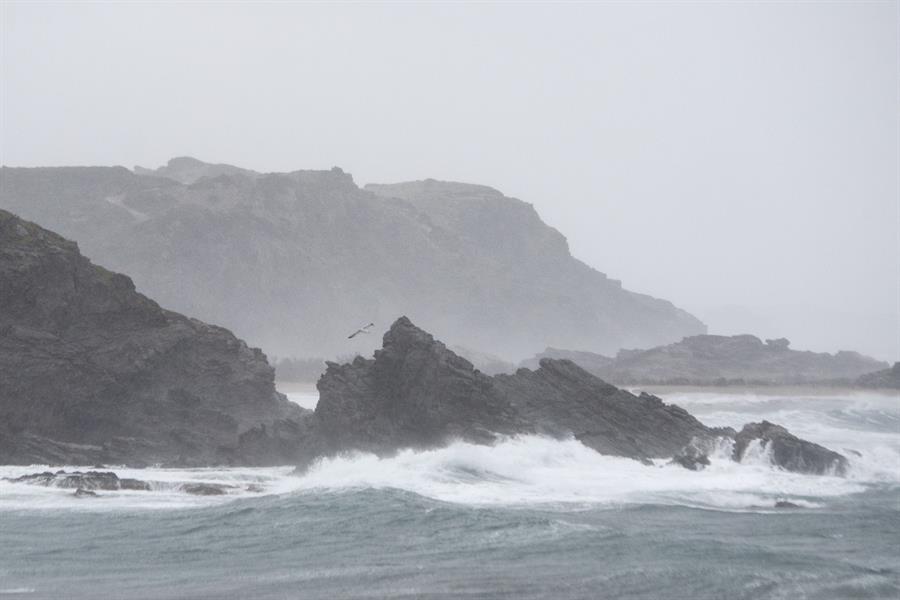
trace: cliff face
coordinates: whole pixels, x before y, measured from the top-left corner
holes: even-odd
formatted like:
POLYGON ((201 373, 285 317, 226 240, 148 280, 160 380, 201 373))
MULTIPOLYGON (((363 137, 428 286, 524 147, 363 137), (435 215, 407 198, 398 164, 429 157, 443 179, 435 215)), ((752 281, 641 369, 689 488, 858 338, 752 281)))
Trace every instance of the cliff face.
POLYGON ((265 174, 183 158, 160 169, 132 173, 122 168, 3 169, 0 179, 0 205, 78 241, 86 255, 98 263, 134 277, 137 287, 169 308, 229 327, 242 337, 278 356, 334 356, 375 350, 378 340, 361 336, 348 343, 345 336, 361 323, 388 324, 399 314, 407 314, 449 343, 514 361, 550 345, 613 353, 621 347, 648 347, 705 331, 703 324, 667 302, 629 292, 616 281, 572 258, 564 236, 542 222, 531 206, 486 187, 431 181, 360 188, 340 169, 265 174))
POLYGON ((160 308, 155 302, 136 292, 130 278, 91 264, 74 243, 0 209, 0 463, 32 463, 155 462, 188 464, 243 463, 284 463, 294 450, 279 456, 277 443, 257 444, 254 449, 242 447, 242 435, 268 425, 270 432, 292 421, 298 428, 306 415, 274 390, 273 371, 260 350, 251 348, 228 331, 160 308))
POLYGON ((854 352, 842 351, 835 354, 790 350, 788 339, 763 340, 751 335, 722 336, 703 335, 685 338, 677 343, 645 350, 624 350, 619 352, 615 359, 587 352, 576 352, 550 349, 523 364, 528 365, 544 357, 567 357, 599 377, 618 384, 683 384, 700 385, 737 383, 768 384, 852 383, 861 375, 887 366, 887 364, 854 352))

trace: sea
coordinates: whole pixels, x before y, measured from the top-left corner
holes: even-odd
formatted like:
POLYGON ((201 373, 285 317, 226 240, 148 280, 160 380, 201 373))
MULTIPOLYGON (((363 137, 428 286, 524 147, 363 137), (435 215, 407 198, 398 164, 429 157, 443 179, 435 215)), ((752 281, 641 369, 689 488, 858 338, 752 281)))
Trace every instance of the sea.
MULTIPOLYGON (((763 418, 783 425, 799 436, 846 454, 852 466, 847 477, 800 475, 774 468, 764 448, 737 464, 729 459, 730 448, 723 444, 707 469, 696 473, 660 460, 651 465, 595 453, 574 440, 529 436, 511 437, 489 447, 459 442, 431 451, 403 451, 388 459, 360 453, 323 460, 301 475, 290 465, 275 468, 133 469, 111 467, 118 475, 152 482, 152 491, 100 492, 97 498, 76 498, 72 491, 0 481, 0 597, 64 599, 342 599, 346 598, 447 599, 803 599, 900 598, 900 398, 897 394, 839 390, 666 388, 650 391, 689 410, 708 425, 737 427, 763 418), (182 491, 192 481, 231 485, 225 496, 193 496, 182 491), (795 508, 775 508, 778 501, 791 502, 795 508)), ((47 470, 48 466, 0 466, 0 478, 47 470)), ((288 393, 298 404, 315 405, 314 391, 288 393)))

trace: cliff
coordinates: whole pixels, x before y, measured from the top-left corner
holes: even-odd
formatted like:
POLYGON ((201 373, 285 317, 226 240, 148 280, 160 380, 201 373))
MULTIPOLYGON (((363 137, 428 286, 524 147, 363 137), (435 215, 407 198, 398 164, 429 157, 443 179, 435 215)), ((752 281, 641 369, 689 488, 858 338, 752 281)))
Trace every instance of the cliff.
POLYGON ((487 187, 430 180, 405 184, 359 187, 340 169, 263 174, 227 165, 213 165, 181 157, 156 170, 138 169, 133 173, 121 167, 3 169, 0 178, 0 206, 78 241, 84 253, 98 264, 131 275, 139 289, 171 309, 228 327, 241 337, 279 357, 327 357, 370 352, 378 346, 374 336, 345 339, 358 325, 373 321, 382 328, 404 313, 450 344, 515 362, 549 345, 612 353, 623 347, 648 347, 706 331, 701 322, 667 302, 624 290, 619 282, 571 257, 564 235, 543 223, 532 206, 487 187))
POLYGON ((282 464, 296 456, 297 436, 285 443, 278 436, 285 428, 302 429, 304 420, 310 416, 275 391, 272 370, 261 350, 251 348, 228 331, 164 309, 136 291, 130 278, 98 267, 81 255, 76 244, 0 209, 0 463, 173 463, 193 465, 218 464, 282 464))

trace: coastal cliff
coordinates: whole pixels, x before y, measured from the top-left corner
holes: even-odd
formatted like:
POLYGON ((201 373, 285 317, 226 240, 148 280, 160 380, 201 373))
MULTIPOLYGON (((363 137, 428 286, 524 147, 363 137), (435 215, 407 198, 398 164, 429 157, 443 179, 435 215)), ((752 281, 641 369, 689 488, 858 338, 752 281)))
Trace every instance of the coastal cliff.
POLYGON ((274 389, 274 373, 260 349, 252 348, 226 330, 161 308, 156 302, 136 292, 129 277, 100 268, 81 255, 76 244, 0 209, 0 464, 50 463, 91 464, 98 462, 188 464, 280 464, 293 457, 280 452, 277 434, 286 427, 298 428, 307 415, 274 389), (257 440, 262 430, 267 443, 257 440))

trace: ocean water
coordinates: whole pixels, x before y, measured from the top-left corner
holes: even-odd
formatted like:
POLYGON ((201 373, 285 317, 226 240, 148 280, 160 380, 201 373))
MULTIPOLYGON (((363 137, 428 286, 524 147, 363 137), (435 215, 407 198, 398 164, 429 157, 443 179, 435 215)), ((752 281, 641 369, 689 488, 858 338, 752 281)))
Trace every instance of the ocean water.
MULTIPOLYGON (((384 460, 360 453, 322 461, 304 475, 293 475, 291 466, 262 469, 114 469, 120 476, 152 481, 153 491, 100 492, 98 498, 75 498, 69 490, 0 482, 0 596, 15 598, 625 598, 629 599, 782 598, 900 598, 900 399, 897 395, 853 392, 666 392, 659 395, 688 409, 708 424, 737 426, 764 418, 783 424, 801 436, 846 453, 853 464, 848 478, 786 474, 771 465, 764 447, 739 464, 728 460, 729 447, 720 447, 706 471, 693 472, 658 461, 654 466, 597 454, 575 441, 526 436, 507 439, 492 447, 456 443, 440 450, 400 453, 384 460), (232 485, 225 496, 201 497, 184 494, 182 486, 193 481, 232 485), (775 509, 777 500, 788 500, 801 508, 775 509)), ((0 468, 0 478, 45 470, 41 466, 0 468)))

